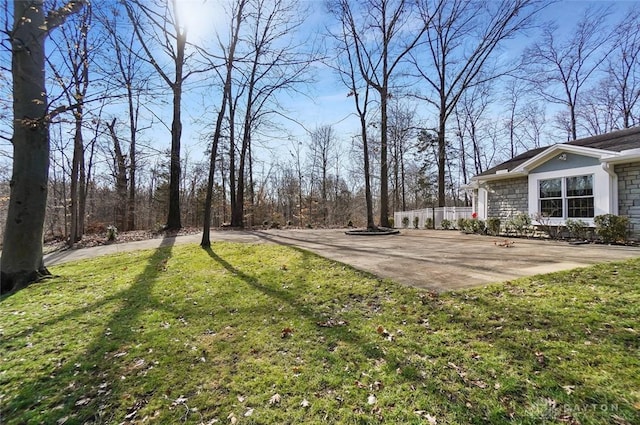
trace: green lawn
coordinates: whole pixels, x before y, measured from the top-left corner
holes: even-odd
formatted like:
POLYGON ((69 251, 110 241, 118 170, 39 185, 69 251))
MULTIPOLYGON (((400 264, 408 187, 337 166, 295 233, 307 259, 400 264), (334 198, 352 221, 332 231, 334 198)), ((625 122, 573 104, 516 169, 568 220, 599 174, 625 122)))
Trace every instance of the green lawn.
POLYGON ((640 259, 542 276, 438 296, 379 279, 309 253, 278 245, 219 244, 207 251, 195 246, 180 246, 113 256, 54 267, 50 271, 60 276, 32 286, 0 301, 0 424, 160 423, 165 424, 328 424, 332 423, 447 424, 517 423, 640 424, 640 259))

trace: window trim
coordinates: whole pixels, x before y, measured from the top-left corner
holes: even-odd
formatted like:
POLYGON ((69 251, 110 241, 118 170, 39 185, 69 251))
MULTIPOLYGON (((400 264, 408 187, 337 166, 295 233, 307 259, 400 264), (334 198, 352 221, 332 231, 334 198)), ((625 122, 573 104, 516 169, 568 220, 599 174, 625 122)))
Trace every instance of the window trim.
MULTIPOLYGON (((540 211, 539 181, 556 178, 565 179, 571 177, 575 177, 587 175, 593 175, 592 183, 594 204, 594 216, 610 213, 617 214, 617 176, 607 171, 600 165, 596 166, 590 166, 564 169, 538 173, 532 172, 528 174, 528 212, 535 224, 546 224, 557 226, 564 225, 566 221, 566 204, 563 204, 563 217, 552 217, 547 219, 542 223, 535 220, 535 217, 539 215, 540 211)), ((593 218, 575 218, 582 220, 590 226, 594 226, 593 218)))
POLYGON ((573 175, 562 177, 542 178, 537 180, 538 192, 538 202, 537 214, 542 214, 542 204, 544 200, 555 201, 560 201, 560 216, 551 216, 550 219, 561 219, 565 220, 570 219, 593 220, 595 213, 595 203, 594 184, 595 178, 594 174, 582 174, 580 175, 573 175), (592 199, 594 212, 592 216, 584 216, 574 217, 570 216, 570 209, 569 202, 576 199, 592 199), (590 195, 576 195, 568 196, 569 188, 568 180, 574 178, 579 178, 582 177, 590 177, 591 179, 590 195), (542 182, 557 180, 560 180, 560 196, 556 196, 542 197, 542 182))

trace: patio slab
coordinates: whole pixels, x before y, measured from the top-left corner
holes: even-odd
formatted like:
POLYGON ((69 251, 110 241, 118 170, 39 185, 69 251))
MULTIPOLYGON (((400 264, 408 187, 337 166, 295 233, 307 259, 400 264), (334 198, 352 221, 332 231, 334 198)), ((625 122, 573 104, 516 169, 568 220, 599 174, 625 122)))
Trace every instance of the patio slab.
POLYGON ((571 245, 566 242, 523 239, 507 239, 512 243, 508 248, 499 246, 506 239, 476 235, 466 235, 456 231, 421 230, 405 229, 399 235, 372 237, 348 236, 337 230, 273 230, 256 233, 266 240, 304 248, 330 259, 343 262, 381 277, 387 277, 402 283, 435 291, 445 291, 510 280, 515 278, 583 267, 598 263, 640 257, 640 248, 592 244, 582 245, 571 245))
MULTIPOLYGON (((327 258, 345 263, 361 270, 406 284, 439 292, 510 280, 520 277, 582 267, 598 263, 640 257, 640 248, 591 244, 583 245, 570 245, 565 242, 523 239, 508 239, 512 244, 507 248, 499 246, 506 239, 475 235, 467 235, 454 231, 421 230, 403 229, 399 235, 377 236, 349 236, 339 229, 322 229, 288 230, 240 231, 228 230, 211 232, 211 241, 233 241, 247 243, 276 243, 306 249, 327 258)), ((44 256, 47 265, 96 256, 139 249, 149 249, 168 244, 199 243, 201 235, 190 235, 169 239, 159 239, 65 251, 44 256)))

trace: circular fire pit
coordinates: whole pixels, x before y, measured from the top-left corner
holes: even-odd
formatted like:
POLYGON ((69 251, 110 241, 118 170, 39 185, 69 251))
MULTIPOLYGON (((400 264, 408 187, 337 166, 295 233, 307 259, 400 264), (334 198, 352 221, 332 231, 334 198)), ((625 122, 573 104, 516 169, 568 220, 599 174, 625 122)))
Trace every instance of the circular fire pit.
POLYGON ((381 227, 371 229, 370 228, 362 229, 357 229, 345 231, 345 235, 366 236, 380 236, 400 234, 400 231, 396 229, 381 227))

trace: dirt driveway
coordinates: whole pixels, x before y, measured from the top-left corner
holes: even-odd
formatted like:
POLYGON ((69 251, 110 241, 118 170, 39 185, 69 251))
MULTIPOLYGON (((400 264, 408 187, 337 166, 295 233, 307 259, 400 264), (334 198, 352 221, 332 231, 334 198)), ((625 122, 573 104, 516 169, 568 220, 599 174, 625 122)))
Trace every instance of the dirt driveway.
MULTIPOLYGON (((211 232, 211 241, 222 240, 250 243, 277 243, 306 249, 327 258, 339 261, 382 277, 387 277, 406 284, 437 291, 443 291, 509 280, 519 277, 581 267, 596 263, 640 257, 640 248, 598 245, 570 245, 564 242, 518 239, 510 239, 513 243, 509 249, 495 245, 506 239, 474 235, 465 235, 455 231, 404 230, 399 235, 381 236, 346 236, 343 230, 317 230, 215 231, 211 232)), ((66 251, 45 256, 46 265, 112 253, 139 249, 154 248, 168 242, 161 239, 66 251)), ((199 243, 200 235, 175 237, 175 243, 199 243)))

